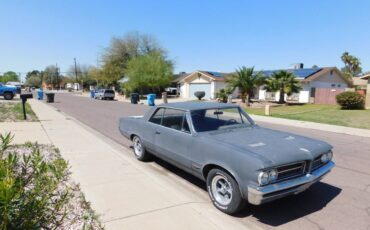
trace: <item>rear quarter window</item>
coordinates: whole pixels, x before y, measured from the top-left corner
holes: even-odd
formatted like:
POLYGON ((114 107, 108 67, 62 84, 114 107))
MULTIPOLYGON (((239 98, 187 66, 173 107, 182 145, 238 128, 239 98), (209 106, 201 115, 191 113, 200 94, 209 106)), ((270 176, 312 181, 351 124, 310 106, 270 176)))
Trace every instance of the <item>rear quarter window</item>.
POLYGON ((154 124, 158 124, 160 125, 162 121, 163 113, 165 109, 163 108, 159 108, 161 109, 156 110, 152 116, 149 120, 149 122, 156 123, 154 124))

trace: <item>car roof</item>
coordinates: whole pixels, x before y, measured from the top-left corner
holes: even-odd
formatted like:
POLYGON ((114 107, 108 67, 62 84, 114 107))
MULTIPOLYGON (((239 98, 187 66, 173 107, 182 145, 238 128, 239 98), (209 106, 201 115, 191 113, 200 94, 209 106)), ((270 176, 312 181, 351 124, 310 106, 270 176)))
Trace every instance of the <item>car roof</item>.
POLYGON ((229 104, 225 103, 207 102, 176 102, 178 103, 173 103, 161 104, 157 106, 159 107, 170 108, 174 108, 179 109, 192 111, 190 110, 212 109, 218 109, 234 107, 238 107, 238 105, 229 104))

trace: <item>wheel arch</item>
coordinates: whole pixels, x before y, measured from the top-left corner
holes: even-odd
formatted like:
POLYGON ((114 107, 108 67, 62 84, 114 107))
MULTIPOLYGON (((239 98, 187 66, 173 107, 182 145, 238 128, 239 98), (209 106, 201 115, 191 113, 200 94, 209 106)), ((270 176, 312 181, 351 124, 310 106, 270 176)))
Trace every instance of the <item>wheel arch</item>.
POLYGON ((3 94, 5 94, 9 93, 13 95, 15 95, 15 93, 11 91, 4 91, 3 94))
POLYGON ((233 178, 238 184, 239 186, 239 181, 235 174, 232 170, 227 169, 226 167, 220 166, 220 164, 210 163, 208 164, 206 164, 202 169, 202 174, 205 180, 207 180, 208 173, 213 169, 219 169, 224 171, 230 174, 233 178))

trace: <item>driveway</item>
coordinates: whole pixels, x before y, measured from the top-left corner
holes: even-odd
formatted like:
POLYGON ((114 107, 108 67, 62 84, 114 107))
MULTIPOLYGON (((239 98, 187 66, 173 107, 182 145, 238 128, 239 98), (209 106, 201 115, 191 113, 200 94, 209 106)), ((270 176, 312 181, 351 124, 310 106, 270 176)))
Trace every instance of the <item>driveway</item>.
MULTIPOLYGON (((370 229, 370 138, 314 130, 308 129, 277 125, 273 125, 266 123, 258 123, 262 126, 274 129, 282 130, 326 141, 334 146, 334 157, 337 167, 321 182, 314 185, 311 189, 299 195, 285 198, 278 201, 260 206, 249 206, 235 218, 249 226, 253 223, 267 229, 275 228, 286 229, 370 229)), ((56 103, 51 104, 63 112, 74 117, 113 140, 125 146, 130 146, 130 142, 121 136, 118 130, 118 119, 123 116, 143 114, 149 107, 142 105, 132 105, 127 103, 114 101, 99 101, 72 94, 56 94, 56 103)), ((203 182, 158 159, 148 164, 161 175, 165 174, 172 180, 177 180, 187 189, 202 196, 207 195, 203 182)))

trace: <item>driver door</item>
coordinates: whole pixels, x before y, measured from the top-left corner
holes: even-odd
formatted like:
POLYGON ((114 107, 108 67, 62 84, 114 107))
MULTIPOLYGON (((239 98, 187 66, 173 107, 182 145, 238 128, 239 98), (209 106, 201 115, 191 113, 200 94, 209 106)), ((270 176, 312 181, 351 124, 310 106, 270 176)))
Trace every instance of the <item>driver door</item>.
POLYGON ((191 147, 193 140, 189 127, 186 112, 182 110, 166 108, 164 112, 161 125, 156 127, 155 136, 156 134, 155 141, 157 152, 161 152, 170 162, 182 168, 186 169, 190 169, 191 165, 190 155, 189 148, 191 147))

